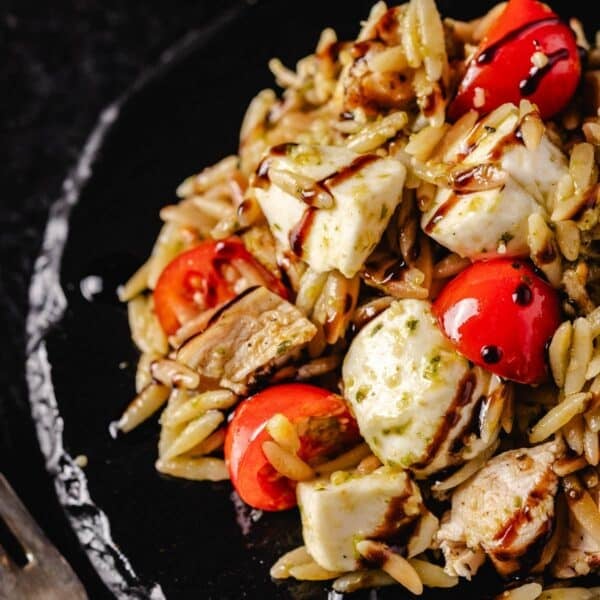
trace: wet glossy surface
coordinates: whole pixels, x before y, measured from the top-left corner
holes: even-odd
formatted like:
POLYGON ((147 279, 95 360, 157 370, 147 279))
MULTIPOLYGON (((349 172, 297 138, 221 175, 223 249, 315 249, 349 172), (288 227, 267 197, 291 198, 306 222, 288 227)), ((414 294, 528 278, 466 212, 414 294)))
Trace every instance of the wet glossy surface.
POLYGON ((522 383, 541 383, 547 377, 546 346, 561 320, 558 294, 547 282, 535 273, 530 262, 518 259, 505 258, 473 263, 463 271, 444 288, 434 303, 434 311, 444 332, 453 342, 460 353, 473 362, 502 377, 522 383))

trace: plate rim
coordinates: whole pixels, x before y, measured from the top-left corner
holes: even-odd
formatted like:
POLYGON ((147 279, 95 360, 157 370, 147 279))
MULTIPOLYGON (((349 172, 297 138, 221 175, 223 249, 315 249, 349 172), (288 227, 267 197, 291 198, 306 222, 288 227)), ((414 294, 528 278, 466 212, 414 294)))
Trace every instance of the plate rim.
POLYGON ((68 524, 75 533, 83 551, 103 583, 117 600, 166 600, 165 595, 159 583, 140 579, 129 559, 122 553, 113 539, 108 515, 96 505, 89 491, 86 474, 63 445, 63 421, 56 398, 46 344, 46 337, 61 321, 67 308, 66 295, 60 283, 62 260, 69 234, 71 213, 92 177, 106 140, 115 127, 122 112, 148 87, 242 17, 262 0, 240 0, 200 27, 191 30, 163 51, 156 62, 146 67, 128 88, 101 111, 79 154, 79 158, 63 180, 60 194, 50 205, 40 248, 35 260, 28 289, 28 306, 25 331, 25 375, 31 416, 46 470, 53 482, 55 493, 68 524))

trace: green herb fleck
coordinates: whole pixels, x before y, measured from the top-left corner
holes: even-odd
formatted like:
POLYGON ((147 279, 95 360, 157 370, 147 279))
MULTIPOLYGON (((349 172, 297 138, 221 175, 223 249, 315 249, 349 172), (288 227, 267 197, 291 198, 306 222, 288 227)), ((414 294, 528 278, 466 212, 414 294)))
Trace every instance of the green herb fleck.
POLYGON ((278 345, 276 353, 277 353, 277 356, 280 356, 287 352, 292 345, 292 341, 290 340, 284 340, 278 345))
POLYGON ((400 462, 403 467, 407 467, 411 465, 411 464, 415 462, 416 458, 415 454, 411 452, 410 452, 400 458, 400 462))
POLYGON ((355 534, 352 538, 353 551, 354 557, 357 560, 361 560, 362 556, 358 551, 356 547, 358 543, 364 540, 364 535, 355 534))
POLYGON ((441 359, 441 355, 437 354, 430 359, 429 363, 424 370, 423 375, 426 379, 433 380, 436 376, 438 372, 441 359))
POLYGON ((415 331, 417 326, 419 322, 419 320, 415 318, 411 318, 407 320, 406 325, 407 328, 411 333, 415 331))
POLYGON ((294 153, 297 147, 297 144, 293 143, 286 143, 285 146, 285 154, 288 156, 293 156, 294 153))
POLYGON ((382 205, 380 213, 380 220, 382 220, 386 218, 388 214, 388 208, 386 204, 382 205))
POLYGON ((496 128, 488 125, 485 125, 484 128, 486 132, 490 133, 494 133, 496 132, 496 128))
POLYGON ((351 474, 346 471, 336 471, 331 474, 330 479, 331 483, 336 486, 346 482, 351 478, 351 474))
POLYGON ((392 434, 397 435, 401 435, 405 433, 412 423, 412 419, 409 420, 402 424, 383 429, 382 432, 384 435, 388 435, 392 434))
POLYGON ((367 396, 370 390, 370 386, 360 386, 355 395, 355 400, 357 403, 361 403, 367 396))
POLYGON ((511 233, 507 232, 505 232, 501 235, 500 240, 500 242, 504 243, 505 245, 509 243, 514 237, 511 233))
POLYGON ((376 334, 383 328, 383 324, 381 323, 379 323, 374 326, 372 331, 370 334, 370 336, 374 336, 376 334))

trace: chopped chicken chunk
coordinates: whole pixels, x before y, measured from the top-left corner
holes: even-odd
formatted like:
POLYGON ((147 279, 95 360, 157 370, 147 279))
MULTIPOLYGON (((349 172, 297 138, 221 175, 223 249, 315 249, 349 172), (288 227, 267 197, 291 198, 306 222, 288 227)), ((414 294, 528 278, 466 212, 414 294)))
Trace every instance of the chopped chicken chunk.
POLYGON ((438 532, 437 538, 446 558, 446 571, 450 574, 468 577, 480 566, 481 550, 488 555, 499 573, 506 576, 517 573, 524 567, 534 565, 540 557, 544 546, 552 534, 555 511, 555 497, 558 487, 558 479, 551 467, 561 450, 555 441, 531 448, 507 451, 493 458, 472 478, 460 486, 453 494, 451 511, 438 532))
POLYGON ((258 374, 289 360, 290 356, 312 339, 316 332, 315 326, 306 319, 295 306, 263 287, 248 289, 213 316, 206 330, 186 342, 177 352, 177 360, 197 370, 202 375, 239 394, 245 394, 258 374))

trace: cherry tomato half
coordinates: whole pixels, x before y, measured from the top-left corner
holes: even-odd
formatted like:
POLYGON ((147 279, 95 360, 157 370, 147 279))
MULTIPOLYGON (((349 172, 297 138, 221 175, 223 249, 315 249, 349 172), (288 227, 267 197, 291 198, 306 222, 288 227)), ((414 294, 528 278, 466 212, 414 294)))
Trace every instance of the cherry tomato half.
POLYGON ((237 289, 235 280, 227 279, 222 272, 223 267, 229 265, 242 264, 255 271, 261 280, 265 281, 270 290, 287 299, 287 291, 284 285, 252 256, 238 238, 229 238, 221 241, 205 241, 178 256, 169 263, 161 273, 154 291, 155 311, 162 327, 167 334, 172 334, 185 322, 203 310, 217 306, 235 297, 242 289, 237 289))
POLYGON ((560 305, 557 293, 548 283, 537 275, 529 264, 521 260, 497 259, 475 263, 463 271, 444 288, 434 303, 434 311, 445 334, 455 344, 458 351, 471 361, 502 377, 521 383, 532 384, 541 383, 547 377, 546 356, 546 345, 560 323, 560 305))
POLYGON ((360 438, 357 424, 341 397, 327 390, 311 385, 294 383, 270 387, 243 401, 236 410, 227 430, 224 451, 232 482, 240 497, 249 505, 264 510, 275 511, 288 509, 296 505, 295 482, 279 474, 267 460, 262 450, 262 444, 271 438, 265 427, 270 418, 277 413, 283 414, 296 426, 301 444, 298 456, 310 464, 321 462, 345 449, 360 438))
POLYGON ((510 0, 506 8, 491 27, 469 64, 456 96, 449 108, 450 119, 456 119, 473 108, 484 114, 507 102, 518 104, 521 99, 527 99, 538 106, 541 117, 545 119, 552 117, 566 106, 576 90, 581 72, 581 66, 575 37, 568 25, 559 20, 558 16, 545 5, 535 0, 510 0))

